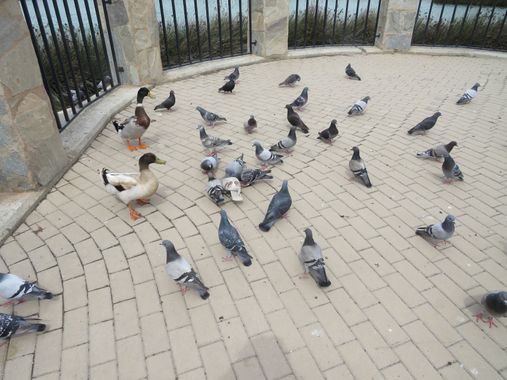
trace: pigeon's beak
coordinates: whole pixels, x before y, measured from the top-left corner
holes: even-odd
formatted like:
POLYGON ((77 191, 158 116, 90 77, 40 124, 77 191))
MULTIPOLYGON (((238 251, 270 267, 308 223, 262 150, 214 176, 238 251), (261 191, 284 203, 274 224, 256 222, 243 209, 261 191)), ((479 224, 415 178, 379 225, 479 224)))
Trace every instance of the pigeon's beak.
POLYGON ((148 96, 151 98, 155 98, 155 97, 151 92, 150 90, 148 93, 148 96))
POLYGON ((166 163, 166 161, 164 160, 160 160, 162 159, 157 158, 155 162, 156 164, 165 165, 166 163))

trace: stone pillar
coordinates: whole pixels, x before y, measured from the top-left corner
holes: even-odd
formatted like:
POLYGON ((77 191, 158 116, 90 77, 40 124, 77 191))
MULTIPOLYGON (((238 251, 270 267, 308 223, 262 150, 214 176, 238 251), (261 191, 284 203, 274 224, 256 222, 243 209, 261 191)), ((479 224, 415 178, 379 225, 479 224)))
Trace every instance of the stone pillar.
POLYGON ((252 48, 254 54, 264 57, 269 57, 273 58, 286 56, 288 52, 288 32, 289 10, 289 0, 251 0, 252 30, 252 40, 254 44, 252 48))
POLYGON ((18 0, 1 0, 0 5, 0 192, 10 192, 32 190, 49 183, 66 165, 67 159, 58 131, 48 96, 43 85, 38 62, 34 50, 27 25, 24 19, 18 0))
POLYGON ((376 46, 384 50, 389 50, 402 51, 410 49, 414 25, 417 12, 418 0, 382 0, 377 32, 378 36, 375 42, 376 46))
POLYGON ((112 4, 107 4, 112 36, 119 66, 122 84, 131 84, 138 85, 157 82, 162 76, 162 63, 161 59, 158 22, 156 17, 154 0, 112 0, 112 4))

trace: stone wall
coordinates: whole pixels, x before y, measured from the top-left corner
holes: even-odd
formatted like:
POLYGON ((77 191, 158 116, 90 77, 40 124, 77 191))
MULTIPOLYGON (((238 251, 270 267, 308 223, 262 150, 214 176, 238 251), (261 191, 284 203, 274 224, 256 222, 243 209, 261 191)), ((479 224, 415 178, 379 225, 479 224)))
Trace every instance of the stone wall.
POLYGON ((289 4, 288 0, 251 0, 252 28, 252 39, 255 44, 253 47, 253 53, 265 57, 277 58, 286 56, 288 52, 288 31, 289 9, 289 4))
POLYGON ((377 33, 379 36, 376 40, 375 45, 384 50, 390 50, 401 51, 410 49, 414 25, 417 12, 418 0, 382 0, 377 33))
POLYGON ((1 0, 0 5, 0 192, 32 190, 49 183, 66 164, 66 157, 56 125, 48 97, 43 85, 37 60, 26 24, 17 0, 1 0))

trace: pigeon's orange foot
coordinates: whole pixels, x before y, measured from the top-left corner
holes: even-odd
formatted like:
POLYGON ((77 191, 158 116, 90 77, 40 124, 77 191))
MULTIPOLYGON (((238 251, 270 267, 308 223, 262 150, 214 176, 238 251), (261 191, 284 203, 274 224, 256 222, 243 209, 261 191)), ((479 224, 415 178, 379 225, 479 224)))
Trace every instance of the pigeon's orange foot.
POLYGON ((491 317, 488 317, 487 323, 489 324, 489 328, 492 328, 494 325, 494 327, 498 327, 495 323, 494 319, 492 318, 494 317, 489 316, 491 317))
POLYGON ((140 198, 142 199, 137 199, 137 204, 140 205, 145 205, 150 203, 150 200, 148 199, 144 199, 140 198))
POLYGON ((308 279, 309 277, 308 273, 306 272, 303 273, 303 274, 298 277, 301 279, 308 279))
POLYGON ((128 147, 129 151, 135 151, 137 148, 138 147, 131 145, 129 142, 128 147))
POLYGON ((182 295, 185 295, 188 290, 188 288, 183 286, 180 286, 180 291, 182 295))

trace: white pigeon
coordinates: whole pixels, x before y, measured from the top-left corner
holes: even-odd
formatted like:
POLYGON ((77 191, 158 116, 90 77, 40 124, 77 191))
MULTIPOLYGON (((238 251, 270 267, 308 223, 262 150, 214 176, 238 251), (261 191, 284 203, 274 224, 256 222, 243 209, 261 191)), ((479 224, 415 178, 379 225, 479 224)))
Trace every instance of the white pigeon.
POLYGON ((370 98, 371 97, 367 96, 363 98, 354 103, 354 104, 348 112, 348 116, 356 115, 364 113, 365 110, 367 106, 370 99, 370 98))
POLYGON ((267 166, 267 164, 272 164, 283 163, 283 159, 282 161, 283 156, 279 154, 274 153, 267 149, 263 148, 260 142, 256 141, 255 141, 252 146, 255 146, 255 153, 257 158, 262 162, 262 166, 267 166))
POLYGON ((473 87, 470 89, 466 90, 464 94, 462 96, 457 102, 457 104, 465 104, 470 103, 472 99, 476 96, 478 91, 478 87, 480 87, 480 85, 479 83, 475 83, 473 87))
POLYGON ((53 294, 37 286, 35 282, 30 282, 23 279, 14 274, 8 273, 0 273, 0 296, 10 301, 2 305, 12 304, 15 299, 19 304, 30 298, 47 299, 53 298, 53 294))

